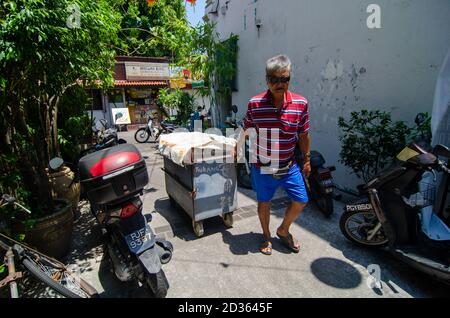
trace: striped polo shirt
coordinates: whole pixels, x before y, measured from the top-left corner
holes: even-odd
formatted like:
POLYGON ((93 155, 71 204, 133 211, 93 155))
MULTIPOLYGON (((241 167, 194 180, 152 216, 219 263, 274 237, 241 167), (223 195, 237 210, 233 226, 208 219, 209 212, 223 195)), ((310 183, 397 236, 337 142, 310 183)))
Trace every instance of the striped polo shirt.
POLYGON ((248 104, 248 109, 243 121, 244 129, 254 128, 258 136, 257 141, 257 167, 268 165, 282 167, 288 164, 294 156, 295 147, 298 141, 298 134, 308 133, 309 127, 308 103, 306 98, 288 91, 285 93, 283 106, 279 111, 275 106, 271 92, 269 90, 253 97, 248 104))

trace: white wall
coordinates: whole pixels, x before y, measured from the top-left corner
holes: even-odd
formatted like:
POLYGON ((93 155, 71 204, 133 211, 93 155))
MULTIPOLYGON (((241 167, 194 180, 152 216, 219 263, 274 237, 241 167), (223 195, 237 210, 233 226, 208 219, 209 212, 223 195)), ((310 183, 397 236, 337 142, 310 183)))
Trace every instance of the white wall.
POLYGON ((232 33, 239 35, 238 72, 238 92, 233 93, 233 103, 239 106, 238 118, 243 116, 250 97, 266 89, 265 78, 265 61, 272 56, 282 53, 287 54, 293 62, 292 79, 290 89, 305 96, 309 100, 311 123, 312 149, 321 151, 329 164, 337 164, 336 181, 350 187, 356 183, 356 178, 349 177, 349 171, 338 163, 340 148, 337 121, 339 116, 348 116, 351 111, 363 109, 377 109, 391 112, 394 120, 404 120, 412 125, 416 113, 426 111, 431 114, 435 84, 439 69, 450 46, 450 0, 277 0, 219 0, 219 15, 208 14, 211 20, 217 22, 216 29, 224 40, 232 33), (371 15, 365 11, 370 3, 377 3, 381 9, 381 29, 368 29, 366 19, 371 15), (261 19, 262 25, 258 34, 255 24, 255 9, 257 18, 261 19), (227 1, 229 6, 224 16, 220 9, 227 1))

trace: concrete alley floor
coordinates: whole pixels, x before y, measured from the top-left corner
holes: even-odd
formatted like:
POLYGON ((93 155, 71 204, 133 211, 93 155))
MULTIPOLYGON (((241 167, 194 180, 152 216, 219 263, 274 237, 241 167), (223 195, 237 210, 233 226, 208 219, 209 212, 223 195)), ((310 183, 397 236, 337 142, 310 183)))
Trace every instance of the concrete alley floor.
MULTIPOLYGON (((374 298, 447 296, 450 292, 450 288, 439 283, 399 262, 383 251, 359 248, 349 242, 341 233, 338 225, 343 203, 335 201, 335 211, 330 219, 325 218, 313 205, 309 205, 291 228, 291 232, 303 246, 299 254, 289 253, 275 236, 276 229, 281 222, 288 201, 282 191, 277 192, 277 199, 273 205, 270 226, 273 236, 273 254, 269 256, 262 255, 258 250, 261 239, 261 231, 256 209, 255 193, 238 187, 238 210, 234 213, 234 227, 226 228, 219 216, 204 221, 205 236, 197 238, 192 231, 191 220, 186 214, 175 210, 170 206, 165 186, 162 157, 158 153, 156 143, 136 144, 132 132, 121 132, 119 136, 136 145, 146 159, 150 180, 143 195, 144 211, 152 214, 154 220, 150 224, 156 234, 172 242, 174 249, 173 259, 163 267, 170 284, 167 297, 187 298, 200 297, 255 297, 259 298, 294 297, 365 297, 374 298), (370 276, 367 268, 373 264, 380 266, 381 289, 368 287, 367 281, 370 276)), ((75 224, 73 249, 66 262, 79 264, 82 277, 96 288, 102 297, 152 297, 145 287, 132 284, 123 284, 116 280, 103 256, 99 227, 90 214, 88 202, 81 202, 79 216, 75 224)))

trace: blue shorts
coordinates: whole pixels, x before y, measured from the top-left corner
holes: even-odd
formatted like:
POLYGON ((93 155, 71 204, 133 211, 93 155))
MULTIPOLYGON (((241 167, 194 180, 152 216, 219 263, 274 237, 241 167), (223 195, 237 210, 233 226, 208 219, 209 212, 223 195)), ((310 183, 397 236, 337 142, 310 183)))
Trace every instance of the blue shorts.
POLYGON ((300 202, 304 203, 308 202, 308 197, 302 174, 297 164, 294 164, 290 169, 287 175, 279 179, 274 178, 271 174, 261 174, 261 170, 253 164, 251 170, 251 176, 253 189, 256 191, 258 202, 270 202, 276 190, 280 185, 286 191, 290 199, 296 202, 300 202))

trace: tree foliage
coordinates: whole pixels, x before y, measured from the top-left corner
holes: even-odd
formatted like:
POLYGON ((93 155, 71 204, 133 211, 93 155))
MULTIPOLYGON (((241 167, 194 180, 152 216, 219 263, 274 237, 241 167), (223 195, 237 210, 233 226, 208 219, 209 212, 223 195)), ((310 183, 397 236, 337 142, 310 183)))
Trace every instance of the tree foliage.
POLYGON ((1 2, 0 11, 0 139, 1 167, 2 175, 10 173, 15 176, 16 184, 2 179, 1 191, 17 195, 36 211, 36 215, 49 213, 53 208, 49 182, 45 169, 51 157, 59 154, 57 121, 58 107, 61 98, 67 89, 80 83, 88 84, 100 80, 104 86, 112 83, 112 72, 115 54, 113 47, 119 41, 117 36, 120 17, 112 8, 110 2, 103 0, 94 1, 82 0, 9 0, 1 2), (70 24, 72 16, 71 6, 79 8, 79 25, 70 24))
POLYGON ((115 7, 122 16, 120 32, 119 33, 120 42, 116 49, 118 55, 137 56, 168 57, 175 63, 188 54, 189 40, 192 30, 188 23, 186 16, 185 0, 157 0, 154 5, 148 7, 147 0, 120 0, 116 2, 115 7))
POLYGON ((342 131, 340 137, 342 144, 342 148, 340 154, 341 162, 352 169, 357 176, 367 182, 375 176, 385 167, 393 162, 395 157, 405 146, 411 130, 403 121, 393 122, 389 113, 376 110, 376 111, 363 110, 360 112, 351 112, 350 119, 346 121, 343 117, 339 117, 338 124, 342 131))
POLYGON ((214 123, 217 127, 220 121, 219 114, 217 111, 220 101, 231 95, 233 83, 232 81, 236 74, 237 43, 238 39, 237 35, 232 34, 226 39, 220 39, 219 35, 215 30, 215 25, 210 23, 205 23, 199 25, 192 29, 189 45, 189 54, 179 63, 190 69, 194 79, 203 79, 206 83, 205 87, 199 91, 202 96, 208 96, 210 99, 214 123))
POLYGON ((177 123, 183 125, 187 122, 191 114, 194 110, 197 105, 195 103, 194 97, 186 92, 179 89, 172 90, 168 89, 160 89, 159 94, 159 101, 165 106, 169 108, 177 110, 177 123))

